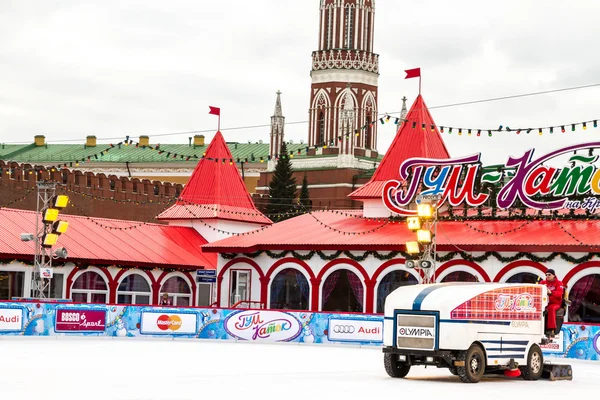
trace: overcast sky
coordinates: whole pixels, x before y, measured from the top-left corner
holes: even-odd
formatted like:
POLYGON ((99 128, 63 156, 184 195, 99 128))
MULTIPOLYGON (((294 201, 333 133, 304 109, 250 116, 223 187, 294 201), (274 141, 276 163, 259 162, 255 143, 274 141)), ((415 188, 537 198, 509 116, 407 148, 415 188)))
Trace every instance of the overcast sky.
MULTIPOLYGON (((207 114, 209 105, 222 107, 222 128, 269 124, 277 89, 282 91, 283 111, 287 122, 306 121, 309 106, 311 52, 317 48, 319 0, 220 0, 216 1, 112 0, 66 0, 58 1, 0 0, 0 142, 31 142, 35 134, 44 134, 49 142, 78 138, 82 144, 86 134, 108 139, 149 134, 153 143, 187 143, 188 134, 160 137, 156 134, 209 129, 207 140, 214 134, 217 118, 207 114)), ((445 1, 376 0, 374 51, 380 55, 379 112, 399 112, 404 94, 411 105, 418 92, 418 79, 405 80, 403 69, 422 68, 424 99, 429 107, 453 103, 600 83, 600 52, 597 47, 600 36, 600 2, 593 0, 445 1)), ((432 114, 438 125, 483 128, 559 125, 600 118, 600 87, 434 110, 432 114)), ((484 163, 499 163, 532 147, 543 153, 568 144, 600 140, 600 129, 539 135, 496 134, 493 138, 443 135, 453 157, 482 151, 484 163)), ((223 131, 226 141, 268 141, 268 127, 223 131)), ((307 140, 307 123, 286 125, 286 140, 307 140)), ((378 150, 386 151, 395 133, 393 123, 380 126, 378 150)))

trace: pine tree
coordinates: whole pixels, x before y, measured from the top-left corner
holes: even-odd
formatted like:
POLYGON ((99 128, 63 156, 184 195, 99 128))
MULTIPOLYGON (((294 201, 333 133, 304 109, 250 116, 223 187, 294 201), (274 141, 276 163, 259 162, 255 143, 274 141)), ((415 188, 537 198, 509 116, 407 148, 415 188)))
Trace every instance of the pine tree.
POLYGON ((304 175, 301 188, 299 197, 300 211, 307 211, 311 210, 312 202, 310 198, 308 187, 307 175, 305 173, 304 175))
POLYGON ((278 160, 272 177, 269 186, 269 203, 267 207, 267 212, 272 220, 276 222, 284 220, 293 217, 293 214, 285 215, 284 214, 295 210, 296 192, 296 180, 293 176, 293 171, 291 161, 287 151, 287 147, 285 142, 283 142, 281 148, 279 160, 278 160))

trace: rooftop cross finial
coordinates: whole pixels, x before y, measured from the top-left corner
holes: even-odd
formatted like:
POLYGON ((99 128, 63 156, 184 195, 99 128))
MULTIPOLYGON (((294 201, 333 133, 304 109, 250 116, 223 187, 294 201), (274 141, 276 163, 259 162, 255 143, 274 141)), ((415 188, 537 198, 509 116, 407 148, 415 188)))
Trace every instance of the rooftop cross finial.
POLYGON ((401 113, 400 118, 402 121, 406 120, 407 110, 407 108, 406 103, 407 99, 405 95, 402 99, 403 104, 402 105, 401 113))

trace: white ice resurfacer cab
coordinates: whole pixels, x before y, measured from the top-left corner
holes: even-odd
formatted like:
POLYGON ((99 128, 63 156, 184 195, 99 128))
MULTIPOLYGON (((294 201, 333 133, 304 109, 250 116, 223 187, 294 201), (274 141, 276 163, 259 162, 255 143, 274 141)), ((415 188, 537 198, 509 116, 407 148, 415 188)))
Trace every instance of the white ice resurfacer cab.
POLYGON ((571 366, 545 364, 539 344, 547 340, 544 335, 544 310, 548 301, 546 285, 530 284, 456 283, 402 286, 388 295, 385 302, 384 343, 384 366, 389 376, 400 378, 406 377, 412 365, 421 365, 448 368, 452 374, 458 375, 463 382, 479 382, 485 373, 503 373, 509 376, 521 375, 528 380, 537 380, 544 374, 552 379, 572 379, 571 366))

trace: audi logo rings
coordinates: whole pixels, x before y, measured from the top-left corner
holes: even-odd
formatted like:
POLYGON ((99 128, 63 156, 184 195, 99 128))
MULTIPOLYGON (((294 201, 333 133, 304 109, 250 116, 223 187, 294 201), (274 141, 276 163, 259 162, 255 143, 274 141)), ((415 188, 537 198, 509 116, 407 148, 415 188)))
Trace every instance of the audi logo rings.
POLYGON ((346 333, 351 334, 355 332, 355 327, 351 325, 336 325, 333 327, 333 331, 336 333, 346 333))

